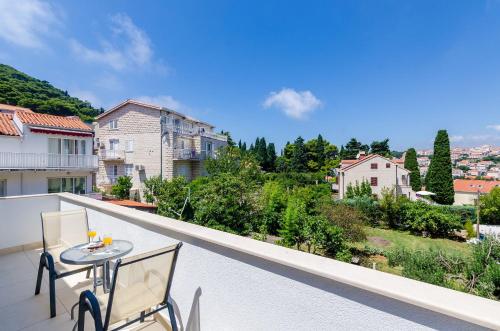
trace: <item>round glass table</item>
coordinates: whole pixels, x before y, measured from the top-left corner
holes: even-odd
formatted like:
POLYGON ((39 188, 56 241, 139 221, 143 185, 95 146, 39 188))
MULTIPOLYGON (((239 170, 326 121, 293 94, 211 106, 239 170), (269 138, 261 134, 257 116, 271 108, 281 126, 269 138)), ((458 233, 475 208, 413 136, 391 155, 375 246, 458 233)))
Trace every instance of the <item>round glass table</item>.
POLYGON ((105 293, 109 291, 110 278, 109 271, 109 260, 116 259, 122 257, 132 251, 133 245, 130 241, 124 240, 113 240, 111 245, 91 251, 87 248, 94 243, 88 243, 77 245, 66 250, 60 254, 60 261, 67 264, 76 265, 93 265, 93 292, 96 293, 97 286, 102 285, 105 293), (97 267, 102 265, 102 278, 97 278, 97 267))

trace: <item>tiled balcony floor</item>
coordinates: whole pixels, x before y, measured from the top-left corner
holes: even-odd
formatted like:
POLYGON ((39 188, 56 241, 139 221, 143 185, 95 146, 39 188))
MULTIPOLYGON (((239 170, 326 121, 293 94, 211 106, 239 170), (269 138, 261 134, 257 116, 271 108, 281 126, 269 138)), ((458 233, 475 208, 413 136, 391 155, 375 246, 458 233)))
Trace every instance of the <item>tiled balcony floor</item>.
MULTIPOLYGON (((39 250, 23 251, 5 255, 0 255, 0 331, 30 330, 37 331, 46 331, 72 330, 75 322, 70 319, 70 309, 78 300, 79 295, 83 290, 92 288, 92 279, 85 279, 85 272, 56 280, 56 302, 57 316, 51 319, 49 315, 48 272, 44 270, 44 274, 41 293, 36 296, 34 294, 39 257, 39 250)), ((146 322, 133 328, 132 330, 156 331, 165 329, 160 327, 158 323, 151 324, 146 322)), ((93 322, 87 313, 86 330, 93 330, 93 322)))

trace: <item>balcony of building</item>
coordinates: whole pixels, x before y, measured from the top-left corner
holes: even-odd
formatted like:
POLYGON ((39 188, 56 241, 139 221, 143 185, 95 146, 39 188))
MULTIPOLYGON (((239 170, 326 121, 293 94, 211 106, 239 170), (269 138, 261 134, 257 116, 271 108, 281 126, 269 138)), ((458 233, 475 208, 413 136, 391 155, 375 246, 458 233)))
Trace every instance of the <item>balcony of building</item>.
POLYGON ((101 149, 100 152, 100 159, 104 161, 115 161, 113 162, 120 161, 125 161, 125 151, 123 150, 102 149, 101 149))
POLYGON ((267 243, 155 215, 68 193, 0 198, 3 233, 0 242, 0 330, 71 330, 73 324, 68 313, 82 290, 91 286, 82 273, 57 280, 57 317, 50 319, 47 283, 43 283, 41 295, 34 296, 36 273, 41 236, 40 212, 87 208, 90 227, 101 233, 112 233, 113 238, 130 240, 134 244, 133 255, 157 249, 180 241, 184 243, 179 255, 171 292, 175 313, 180 330, 457 330, 500 329, 500 303, 479 297, 267 243))
POLYGON ((95 170, 98 166, 98 161, 97 156, 93 155, 71 154, 59 154, 37 153, 9 152, 0 152, 0 170, 73 170, 77 169, 82 170, 95 170))

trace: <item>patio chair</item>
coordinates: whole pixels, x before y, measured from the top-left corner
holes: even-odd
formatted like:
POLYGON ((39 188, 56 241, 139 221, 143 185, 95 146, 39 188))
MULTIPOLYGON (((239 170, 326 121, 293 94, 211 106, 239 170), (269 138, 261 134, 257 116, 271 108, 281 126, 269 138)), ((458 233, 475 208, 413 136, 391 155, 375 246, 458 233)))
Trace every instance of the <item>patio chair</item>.
POLYGON ((78 319, 78 331, 84 331, 85 315, 88 310, 93 319, 96 331, 118 330, 138 322, 145 322, 145 318, 157 313, 166 308, 169 314, 170 326, 173 331, 178 331, 174 310, 169 295, 178 254, 183 243, 179 242, 178 244, 150 252, 131 257, 120 259, 115 264, 113 278, 110 293, 96 296, 89 290, 80 293, 78 319), (101 317, 104 313, 104 321, 101 317))
POLYGON ((79 209, 77 210, 50 212, 41 213, 42 232, 43 242, 43 252, 40 257, 35 293, 37 296, 40 292, 42 279, 44 268, 48 270, 49 281, 50 313, 51 318, 56 316, 56 307, 55 280, 81 272, 87 271, 86 279, 90 277, 91 266, 71 265, 65 264, 60 261, 60 253, 73 246, 84 243, 89 242, 87 234, 88 230, 88 221, 86 209, 79 209))

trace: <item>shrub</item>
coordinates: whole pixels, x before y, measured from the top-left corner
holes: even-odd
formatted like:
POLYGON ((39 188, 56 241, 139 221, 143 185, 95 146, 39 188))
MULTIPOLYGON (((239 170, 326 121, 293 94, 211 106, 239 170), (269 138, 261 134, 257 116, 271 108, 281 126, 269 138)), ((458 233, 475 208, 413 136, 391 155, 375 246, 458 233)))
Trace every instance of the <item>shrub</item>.
POLYGON ((339 204, 325 204, 322 208, 322 213, 327 220, 332 224, 342 229, 344 237, 347 241, 354 242, 366 240, 366 235, 363 227, 368 221, 367 217, 362 212, 355 208, 347 205, 339 204))
POLYGON ((500 187, 496 187, 490 191, 490 193, 480 197, 480 214, 481 222, 487 224, 500 224, 500 187))
POLYGON ((277 234, 281 226, 283 215, 284 210, 286 209, 288 196, 284 188, 276 181, 269 181, 264 184, 261 197, 260 202, 262 206, 262 213, 263 223, 266 227, 266 231, 271 234, 277 234))
POLYGON ((351 199, 346 199, 340 200, 335 203, 339 204, 343 204, 352 207, 358 210, 362 213, 367 217, 368 221, 371 225, 376 226, 380 224, 381 214, 378 202, 372 198, 367 196, 362 197, 358 197, 351 199))
POLYGON ((406 219, 406 224, 409 230, 415 233, 424 232, 428 232, 432 236, 445 237, 449 235, 451 231, 462 228, 459 218, 454 215, 443 212, 436 208, 431 208, 424 211, 423 213, 416 215, 411 219, 406 219))
POLYGON ((404 204, 409 201, 406 197, 401 195, 397 196, 394 194, 394 190, 383 189, 381 198, 379 201, 379 205, 381 213, 381 221, 391 228, 400 228, 402 221, 401 212, 404 204))
POLYGON ((371 186, 368 182, 367 180, 363 180, 360 185, 357 180, 354 186, 350 183, 348 185, 346 189, 346 198, 351 199, 357 197, 371 197, 372 195, 372 191, 371 186))
POLYGON ((472 238, 476 237, 476 233, 474 229, 474 226, 471 220, 467 220, 464 225, 464 228, 467 232, 467 238, 472 238))
POLYGON ((327 255, 332 257, 336 257, 338 253, 342 252, 346 250, 342 229, 334 225, 327 225, 324 230, 324 235, 322 239, 321 246, 327 255))
POLYGON ((115 196, 120 199, 129 199, 130 195, 130 190, 132 187, 132 178, 127 176, 121 176, 117 178, 117 183, 114 185, 112 187, 111 193, 115 196))

